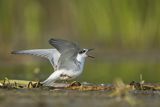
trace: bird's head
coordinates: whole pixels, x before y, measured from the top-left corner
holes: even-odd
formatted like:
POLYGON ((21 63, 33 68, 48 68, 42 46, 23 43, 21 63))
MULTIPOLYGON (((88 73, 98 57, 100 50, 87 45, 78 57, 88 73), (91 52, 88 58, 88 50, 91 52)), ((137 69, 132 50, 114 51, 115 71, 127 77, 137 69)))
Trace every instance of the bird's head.
POLYGON ((78 56, 84 58, 88 57, 93 58, 94 58, 94 57, 88 54, 88 52, 94 50, 92 49, 82 49, 78 52, 78 56))

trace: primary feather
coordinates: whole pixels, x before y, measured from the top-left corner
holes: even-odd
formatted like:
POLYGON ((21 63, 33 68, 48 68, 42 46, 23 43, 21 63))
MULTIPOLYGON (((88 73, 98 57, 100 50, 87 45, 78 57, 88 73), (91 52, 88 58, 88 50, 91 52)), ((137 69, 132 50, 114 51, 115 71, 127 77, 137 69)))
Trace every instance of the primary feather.
POLYGON ((13 54, 20 54, 31 55, 43 57, 48 59, 54 68, 55 69, 56 69, 60 55, 60 53, 55 49, 35 49, 31 50, 22 50, 10 52, 13 54))

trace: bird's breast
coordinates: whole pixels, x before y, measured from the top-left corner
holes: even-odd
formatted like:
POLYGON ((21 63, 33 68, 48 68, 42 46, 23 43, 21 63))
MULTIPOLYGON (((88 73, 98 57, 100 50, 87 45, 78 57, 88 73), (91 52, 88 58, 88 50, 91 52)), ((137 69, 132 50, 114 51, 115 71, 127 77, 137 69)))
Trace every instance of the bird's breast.
POLYGON ((79 70, 80 71, 67 70, 61 70, 60 77, 61 80, 69 80, 74 79, 79 76, 79 75, 83 72, 79 70))

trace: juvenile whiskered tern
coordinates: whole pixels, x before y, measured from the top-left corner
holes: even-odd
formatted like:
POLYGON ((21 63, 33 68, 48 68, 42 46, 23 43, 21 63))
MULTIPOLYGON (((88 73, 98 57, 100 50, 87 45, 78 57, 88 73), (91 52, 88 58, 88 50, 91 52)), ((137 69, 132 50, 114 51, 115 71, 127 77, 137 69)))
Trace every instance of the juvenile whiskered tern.
POLYGON ((74 79, 79 76, 82 72, 84 67, 85 59, 87 57, 95 58, 86 53, 94 49, 82 49, 76 44, 72 42, 66 40, 58 39, 50 39, 49 41, 49 45, 50 43, 51 45, 56 48, 50 49, 42 49, 24 50, 10 52, 13 54, 20 54, 33 55, 43 57, 48 59, 52 65, 54 69, 54 71, 45 81, 41 82, 43 86, 52 86, 55 81, 58 80, 69 80, 74 79))

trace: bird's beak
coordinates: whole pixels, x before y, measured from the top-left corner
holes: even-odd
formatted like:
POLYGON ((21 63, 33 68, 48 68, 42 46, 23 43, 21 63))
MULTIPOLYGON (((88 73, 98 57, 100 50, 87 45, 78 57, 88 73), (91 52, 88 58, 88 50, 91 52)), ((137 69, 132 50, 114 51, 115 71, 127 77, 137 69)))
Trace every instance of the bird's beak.
MULTIPOLYGON (((95 57, 87 54, 87 56, 91 58, 95 58, 95 57)), ((87 53, 93 50, 95 49, 88 49, 88 52, 87 53)))

